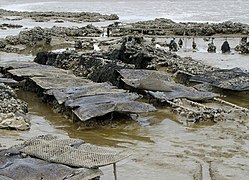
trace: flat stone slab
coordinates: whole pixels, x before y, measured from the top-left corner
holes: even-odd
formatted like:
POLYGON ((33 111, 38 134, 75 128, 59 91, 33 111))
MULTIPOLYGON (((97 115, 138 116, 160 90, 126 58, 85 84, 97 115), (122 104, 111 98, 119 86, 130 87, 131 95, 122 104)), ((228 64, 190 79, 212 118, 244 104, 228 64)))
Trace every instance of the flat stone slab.
POLYGON ((174 81, 170 76, 170 75, 164 72, 157 71, 151 70, 138 70, 127 69, 123 70, 120 70, 119 72, 121 76, 121 80, 127 85, 133 88, 137 89, 144 90, 151 96, 163 102, 167 100, 171 100, 179 98, 186 98, 192 100, 198 101, 212 99, 219 96, 218 94, 213 93, 209 92, 205 92, 199 91, 191 87, 188 87, 174 82, 174 81))
POLYGON ((122 76, 123 79, 128 80, 135 80, 133 81, 144 79, 151 78, 156 79, 160 79, 169 82, 174 82, 174 81, 171 76, 171 75, 161 71, 149 70, 130 69, 129 69, 122 69, 117 72, 122 76))
POLYGON ((135 100, 139 98, 140 96, 134 93, 118 93, 112 94, 114 93, 110 93, 108 94, 98 95, 92 96, 80 97, 76 99, 71 100, 67 100, 65 103, 65 106, 74 107, 85 106, 97 104, 117 103, 120 103, 135 100))
POLYGON ((148 91, 148 94, 152 96, 154 98, 160 100, 160 102, 164 102, 168 100, 172 100, 180 98, 184 98, 195 101, 202 101, 212 99, 219 96, 218 94, 208 92, 204 92, 198 91, 193 88, 187 88, 191 91, 182 91, 164 92, 158 92, 148 91), (193 91, 194 90, 196 91, 193 91))
POLYGON ((215 71, 204 74, 194 76, 189 80, 193 82, 208 83, 213 86, 216 87, 223 89, 226 89, 236 91, 248 91, 249 89, 249 74, 244 72, 239 68, 235 68, 231 69, 225 69, 215 70, 215 71))
POLYGON ((92 104, 85 106, 87 105, 82 105, 78 108, 72 111, 83 121, 85 121, 95 117, 100 117, 107 114, 112 112, 116 112, 130 114, 135 114, 139 113, 156 111, 156 108, 150 104, 133 101, 123 101, 118 102, 110 102, 98 104, 92 104))
POLYGON ((5 61, 1 62, 0 63, 0 67, 6 69, 12 69, 23 68, 28 67, 37 66, 37 64, 33 62, 27 61, 21 61, 23 62, 15 61, 8 61, 4 62, 5 61))
POLYGON ((75 77, 72 73, 72 72, 65 70, 53 67, 53 66, 42 65, 38 64, 31 64, 31 66, 25 67, 20 67, 16 66, 17 68, 8 71, 12 74, 12 75, 20 77, 62 77, 60 78, 67 77, 75 77))
POLYGON ((157 110, 151 105, 145 103, 133 101, 141 97, 135 93, 129 93, 125 90, 119 89, 107 83, 89 83, 84 86, 76 87, 72 88, 58 89, 49 89, 46 93, 54 96, 58 102, 60 104, 64 103, 65 106, 72 108, 75 114, 81 121, 85 121, 95 117, 99 117, 107 114, 112 112, 127 113, 139 113, 153 111, 157 110))
POLYGON ((74 76, 70 77, 72 76, 64 77, 64 79, 62 75, 62 77, 58 76, 59 77, 31 77, 30 79, 35 82, 38 86, 45 90, 53 89, 57 89, 66 88, 72 87, 85 85, 89 83, 91 83, 92 82, 88 80, 83 78, 79 78, 74 76))
MULTIPOLYGON (((133 114, 145 112, 156 111, 156 109, 154 106, 144 103, 134 101, 140 97, 137 93, 129 93, 125 90, 120 89, 107 83, 95 83, 85 78, 81 77, 77 77, 69 71, 46 65, 42 65, 34 63, 28 63, 22 66, 17 63, 13 63, 8 71, 13 76, 25 78, 33 82, 37 86, 43 89, 45 94, 54 96, 58 103, 66 107, 70 107, 72 111, 81 121, 85 121, 95 117, 100 117, 112 112, 116 112, 129 114, 133 114), (16 67, 16 69, 12 68, 16 67)), ((0 63, 0 68, 6 68, 6 66, 1 67, 0 63)), ((24 62, 18 62, 21 64, 24 62)))
POLYGON ((12 79, 8 78, 1 78, 0 76, 0 83, 9 84, 9 85, 14 84, 18 84, 18 82, 12 79))
POLYGON ((81 97, 93 96, 109 94, 124 93, 128 91, 121 89, 117 89, 117 87, 113 86, 108 83, 88 83, 87 85, 72 87, 60 89, 52 89, 45 92, 46 94, 54 96, 58 102, 60 104, 64 103, 67 99, 73 100, 77 99, 81 97))

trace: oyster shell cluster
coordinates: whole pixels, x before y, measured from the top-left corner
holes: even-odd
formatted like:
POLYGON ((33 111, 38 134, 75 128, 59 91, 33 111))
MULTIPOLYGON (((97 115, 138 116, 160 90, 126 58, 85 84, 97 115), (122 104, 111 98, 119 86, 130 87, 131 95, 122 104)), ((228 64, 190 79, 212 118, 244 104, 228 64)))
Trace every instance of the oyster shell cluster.
POLYGON ((0 128, 14 129, 21 130, 26 130, 30 128, 30 120, 27 118, 26 113, 28 112, 28 108, 27 103, 17 98, 17 97, 13 89, 12 89, 8 86, 4 84, 0 84, 0 102, 1 100, 0 107, 0 128))

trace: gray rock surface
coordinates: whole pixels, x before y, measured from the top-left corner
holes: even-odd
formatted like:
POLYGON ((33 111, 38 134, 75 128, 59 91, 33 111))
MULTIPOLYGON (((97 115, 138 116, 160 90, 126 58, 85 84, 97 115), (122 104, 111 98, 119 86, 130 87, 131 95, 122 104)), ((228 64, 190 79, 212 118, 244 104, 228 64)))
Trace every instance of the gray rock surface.
POLYGON ((154 19, 156 20, 143 21, 132 23, 126 26, 121 27, 123 28, 118 28, 114 27, 112 31, 112 36, 116 36, 125 35, 136 32, 148 35, 176 35, 197 36, 210 36, 216 34, 234 34, 239 33, 248 34, 249 32, 249 25, 230 21, 228 21, 220 23, 199 23, 191 22, 177 23, 169 19, 159 18, 154 19))

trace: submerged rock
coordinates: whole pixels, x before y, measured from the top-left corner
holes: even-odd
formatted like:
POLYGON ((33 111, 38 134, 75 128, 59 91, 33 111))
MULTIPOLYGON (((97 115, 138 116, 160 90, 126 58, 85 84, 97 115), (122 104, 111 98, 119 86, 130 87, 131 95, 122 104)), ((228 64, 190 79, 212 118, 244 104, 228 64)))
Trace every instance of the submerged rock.
POLYGON ((227 40, 225 40, 222 45, 221 47, 222 53, 230 53, 230 46, 227 40))
POLYGON ((242 37, 240 44, 235 47, 235 50, 238 51, 243 54, 248 54, 249 52, 249 42, 247 42, 247 37, 242 37))
POLYGON ((16 24, 12 24, 2 23, 4 24, 0 24, 0 28, 5 28, 3 27, 12 28, 21 28, 24 26, 16 24))

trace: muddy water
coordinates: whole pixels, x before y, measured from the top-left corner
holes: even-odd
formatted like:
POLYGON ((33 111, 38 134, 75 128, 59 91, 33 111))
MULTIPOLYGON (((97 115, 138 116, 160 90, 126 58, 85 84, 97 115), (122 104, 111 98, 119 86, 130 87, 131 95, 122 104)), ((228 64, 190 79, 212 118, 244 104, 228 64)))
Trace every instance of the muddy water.
POLYGON ((53 26, 62 27, 82 27, 91 24, 97 27, 107 26, 108 25, 113 23, 114 21, 95 22, 73 22, 65 21, 62 23, 57 23, 53 20, 46 22, 37 22, 33 21, 30 19, 23 19, 16 21, 10 20, 14 17, 8 16, 6 16, 1 18, 1 24, 5 23, 8 24, 16 24, 24 26, 21 28, 16 28, 4 30, 5 29, 0 29, 0 38, 5 38, 6 36, 13 35, 18 35, 19 32, 34 28, 35 27, 39 27, 37 26, 44 28, 52 28, 53 26), (8 18, 10 19, 6 19, 7 18, 8 18))
MULTIPOLYGON (((233 68, 238 67, 245 71, 249 71, 249 55, 240 54, 233 49, 239 44, 241 39, 240 37, 235 35, 234 37, 225 37, 219 36, 215 37, 213 41, 215 46, 216 46, 216 53, 208 53, 207 51, 208 45, 211 41, 211 38, 207 41, 202 38, 198 37, 199 38, 195 37, 194 40, 195 41, 197 45, 197 49, 193 50, 192 46, 193 38, 194 37, 188 37, 182 38, 183 42, 183 48, 180 48, 178 52, 176 52, 179 56, 184 57, 191 57, 195 60, 202 62, 204 64, 223 69, 229 69, 233 68), (222 54, 221 49, 221 47, 226 38, 231 48, 231 53, 229 54, 222 54)), ((173 35, 172 38, 156 37, 156 42, 161 43, 168 43, 172 40, 173 35)), ((179 42, 179 37, 175 37, 175 42, 179 42)), ((168 48, 164 48, 167 49, 168 51, 168 48)), ((163 48, 165 47, 160 47, 163 48)))
POLYGON ((75 0, 71 1, 67 0, 18 0, 1 0, 0 8, 12 10, 23 11, 77 11, 77 12, 81 11, 98 12, 108 14, 117 13, 122 21, 135 21, 152 19, 160 17, 173 19, 175 21, 200 21, 217 22, 230 20, 248 23, 249 16, 248 11, 249 4, 248 0, 212 0, 208 1, 204 0, 155 0, 154 1, 148 0, 107 0, 103 1, 99 0, 75 0))

